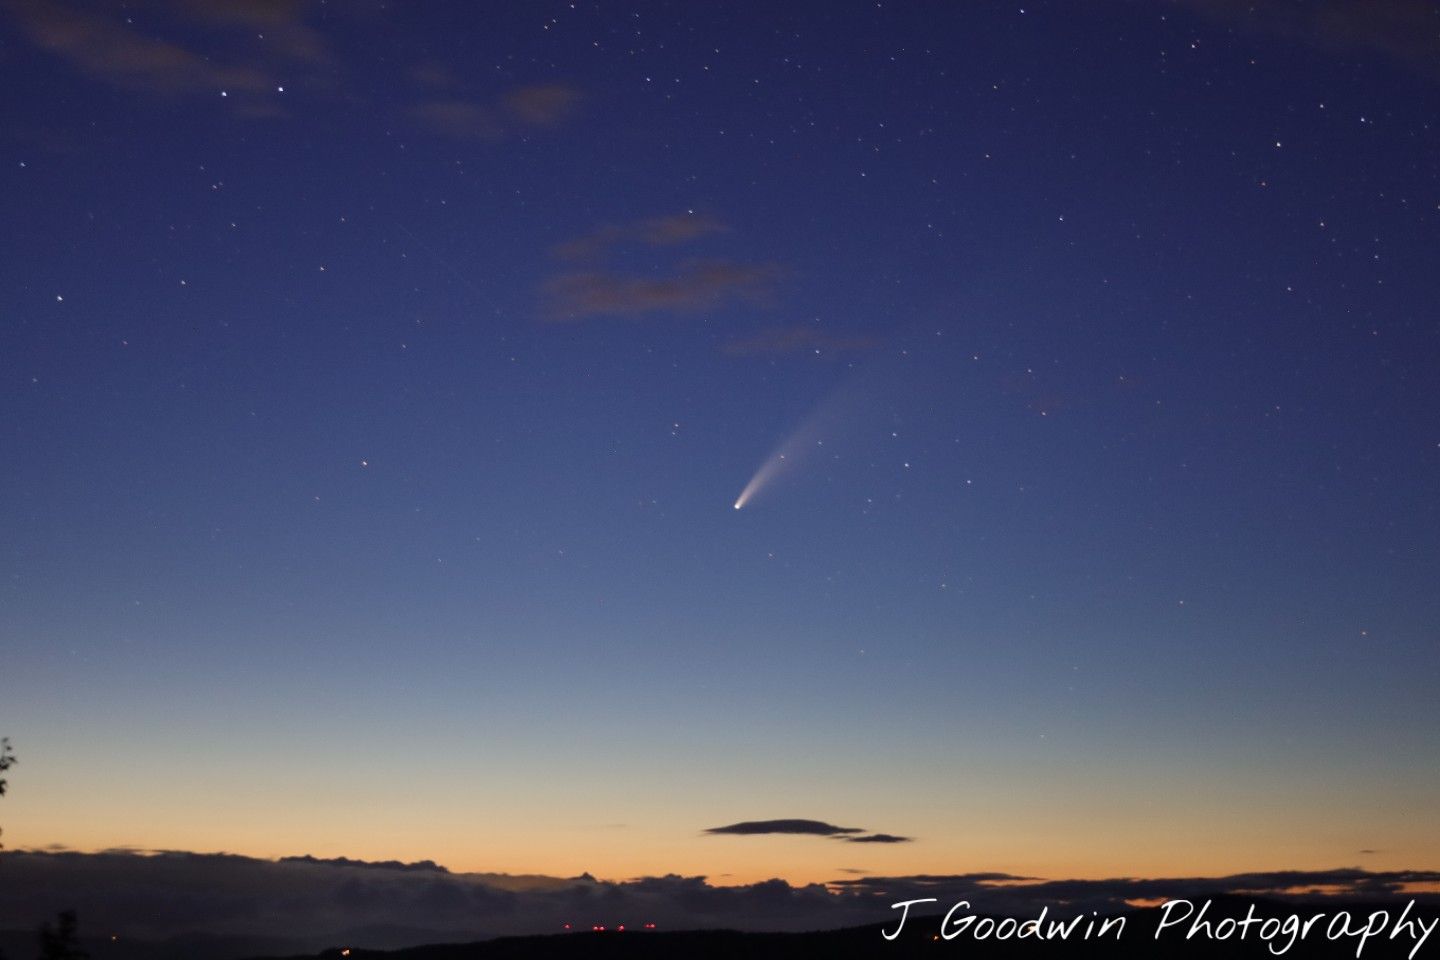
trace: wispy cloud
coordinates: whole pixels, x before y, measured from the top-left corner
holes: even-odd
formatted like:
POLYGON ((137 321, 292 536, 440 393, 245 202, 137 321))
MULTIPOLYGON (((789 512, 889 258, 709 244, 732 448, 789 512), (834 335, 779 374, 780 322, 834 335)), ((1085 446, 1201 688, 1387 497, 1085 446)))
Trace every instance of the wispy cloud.
MULTIPOLYGON (((544 84, 517 88, 493 100, 480 100, 461 97, 427 98, 412 104, 408 110, 410 116, 429 132, 459 140, 499 140, 529 131, 555 127, 571 114, 581 98, 577 89, 559 84, 544 84)), ((444 76, 429 65, 423 85, 429 87, 445 84, 444 76)))
POLYGON ((729 228, 723 222, 710 216, 687 213, 650 218, 627 224, 612 224, 600 227, 589 234, 557 245, 552 252, 559 258, 569 260, 582 260, 599 258, 618 246, 632 242, 651 247, 662 247, 683 244, 707 235, 725 232, 729 228))
POLYGON ((441 99, 429 100, 412 105, 408 111, 412 119, 429 132, 455 139, 470 139, 499 140, 504 134, 504 130, 492 108, 464 100, 441 99))
POLYGON ((450 90, 457 87, 458 80, 452 68, 443 62, 432 60, 424 60, 412 66, 408 72, 408 80, 418 87, 436 90, 450 90))
POLYGON ((512 91, 503 98, 503 107, 522 124, 531 127, 553 127, 569 117, 581 99, 579 91, 573 87, 564 84, 553 83, 523 86, 512 91))
POLYGON ((680 264, 670 276, 643 277, 598 270, 563 273, 550 279, 544 287, 549 304, 548 317, 553 320, 576 320, 600 316, 635 316, 657 312, 689 312, 716 307, 730 301, 764 302, 770 294, 777 272, 773 266, 744 264, 723 260, 691 260, 680 264))
POLYGON ((38 46, 93 77, 119 88, 169 96, 204 94, 213 96, 220 90, 259 91, 273 87, 272 75, 255 63, 229 63, 213 60, 181 45, 146 36, 128 26, 117 17, 52 2, 33 0, 10 0, 5 5, 25 35, 38 46))
POLYGON ((1344 53, 1378 53, 1410 71, 1440 81, 1440 16, 1427 0, 1321 0, 1309 3, 1258 3, 1253 0, 1171 0, 1241 30, 1276 34, 1326 50, 1344 53))
MULTIPOLYGON (((216 97, 224 92, 232 115, 254 117, 284 115, 285 100, 301 96, 339 98, 347 62, 330 38, 308 22, 318 8, 295 0, 153 0, 132 5, 79 3, 72 0, 0 0, 0 7, 28 41, 97 81, 128 92, 169 99, 216 97)), ((493 140, 556 127, 572 115, 583 97, 575 87, 548 81, 480 95, 460 87, 451 68, 433 61, 420 61, 406 73, 413 92, 399 106, 372 104, 373 112, 383 116, 404 115, 424 130, 452 139, 493 140)), ((361 16, 370 8, 348 4, 335 9, 335 15, 361 16)), ((346 85, 344 98, 361 103, 355 85, 346 85)))
POLYGON ((5 0, 3 6, 28 40, 96 80, 121 89, 168 97, 214 96, 221 91, 243 94, 274 93, 286 77, 303 71, 314 80, 334 57, 323 37, 304 22, 305 7, 294 2, 251 0, 219 0, 203 3, 170 2, 147 7, 149 28, 144 33, 126 20, 126 8, 118 6, 84 6, 53 0, 5 0), (173 36, 179 33, 194 34, 196 25, 205 32, 206 44, 202 47, 193 38, 185 43, 173 36), (155 35, 170 32, 169 40, 155 35))
POLYGON ((685 257, 641 275, 613 265, 624 254, 683 246, 730 229, 722 220, 706 215, 691 212, 647 218, 627 223, 605 225, 551 248, 553 257, 574 264, 549 277, 542 286, 546 318, 555 322, 603 316, 639 316, 658 312, 689 313, 739 301, 757 304, 768 302, 781 270, 770 263, 746 263, 724 258, 685 257))
POLYGON ((333 64, 336 58, 321 32, 306 23, 306 16, 314 6, 295 0, 206 0, 202 4, 189 0, 168 0, 167 7, 177 16, 206 27, 244 30, 247 41, 251 32, 260 41, 267 56, 296 63, 320 66, 333 64))

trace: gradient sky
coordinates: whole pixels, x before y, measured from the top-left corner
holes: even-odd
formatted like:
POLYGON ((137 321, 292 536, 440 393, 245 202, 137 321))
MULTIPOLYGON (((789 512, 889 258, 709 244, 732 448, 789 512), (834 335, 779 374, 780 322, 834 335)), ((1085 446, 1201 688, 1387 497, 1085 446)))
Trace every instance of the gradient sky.
POLYGON ((1440 251, 1440 13, 1429 3, 1136 2, 400 5, 154 0, 121 5, 5 0, 0 212, 0 728, 21 756, 0 814, 9 847, 142 848, 435 860, 454 869, 619 877, 675 872, 728 880, 991 870, 1046 876, 1185 875, 1285 868, 1415 868, 1439 862, 1440 682, 1440 345, 1435 268, 1440 251), (915 839, 862 846, 816 836, 709 836, 706 827, 771 818, 811 818, 915 839), (731 504, 777 448, 790 466, 738 511, 731 504))

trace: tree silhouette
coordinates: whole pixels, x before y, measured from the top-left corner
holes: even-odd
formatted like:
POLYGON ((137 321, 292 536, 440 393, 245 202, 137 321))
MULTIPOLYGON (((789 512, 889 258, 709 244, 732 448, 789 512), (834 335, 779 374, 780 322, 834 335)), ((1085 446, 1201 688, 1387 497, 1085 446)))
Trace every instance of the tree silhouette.
MULTIPOLYGON (((39 930, 40 950, 40 960, 90 960, 90 955, 80 947, 77 935, 77 918, 74 910, 65 910, 58 914, 55 926, 47 922, 39 930)), ((4 773, 17 762, 9 738, 0 738, 0 774, 4 773)), ((5 796, 8 784, 7 779, 0 775, 0 796, 5 796)), ((4 960, 3 954, 0 954, 0 960, 4 960)))
MULTIPOLYGON (((2 774, 17 762, 8 738, 0 738, 0 774, 2 774)), ((7 780, 0 775, 0 798, 6 794, 7 780)), ((0 849, 3 849, 3 844, 0 844, 0 849)))
MULTIPOLYGON (((0 738, 0 774, 2 774, 12 766, 16 761, 8 738, 0 738)), ((0 797, 6 793, 7 780, 0 775, 0 797)), ((0 952, 0 960, 4 960, 4 955, 0 952)), ((0 844, 1 849, 4 844, 0 844)))
POLYGON ((41 951, 39 960, 89 960, 89 954, 80 948, 76 932, 77 926, 76 913, 72 910, 65 910, 58 915, 56 926, 52 927, 48 922, 41 926, 39 933, 41 951))

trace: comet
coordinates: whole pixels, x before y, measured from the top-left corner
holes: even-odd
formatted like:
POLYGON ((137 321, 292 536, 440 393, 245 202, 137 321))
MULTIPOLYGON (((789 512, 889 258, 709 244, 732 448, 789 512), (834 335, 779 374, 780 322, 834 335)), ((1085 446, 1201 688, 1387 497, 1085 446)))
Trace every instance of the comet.
POLYGON ((825 449, 825 436, 841 432, 842 424, 856 420, 852 410, 854 393, 852 389, 837 391, 818 403, 799 425, 775 448, 754 473, 733 504, 733 509, 738 511, 743 509, 778 480, 799 468, 812 452, 825 449))
POLYGON ((782 444, 761 466, 746 485, 733 505, 733 509, 740 510, 762 489, 774 480, 790 463, 785 452, 786 446, 782 444))
MULTIPOLYGON (((870 364, 840 384, 816 403, 794 429, 776 446, 755 471, 732 504, 733 511, 741 511, 781 480, 799 470, 817 451, 829 454, 832 460, 840 460, 840 448, 865 449, 880 441, 878 427, 894 415, 895 404, 923 388, 926 377, 908 351, 900 351, 870 364)), ((937 375, 948 376, 948 371, 940 370, 937 375)))

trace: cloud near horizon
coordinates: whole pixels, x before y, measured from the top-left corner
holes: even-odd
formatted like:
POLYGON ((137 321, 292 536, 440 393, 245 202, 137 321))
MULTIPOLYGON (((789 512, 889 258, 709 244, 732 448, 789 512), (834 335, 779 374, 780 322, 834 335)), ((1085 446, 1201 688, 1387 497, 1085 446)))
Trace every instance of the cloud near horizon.
POLYGON ((915 838, 882 833, 848 837, 844 838, 847 842, 856 843, 871 843, 892 844, 913 842, 915 838))

